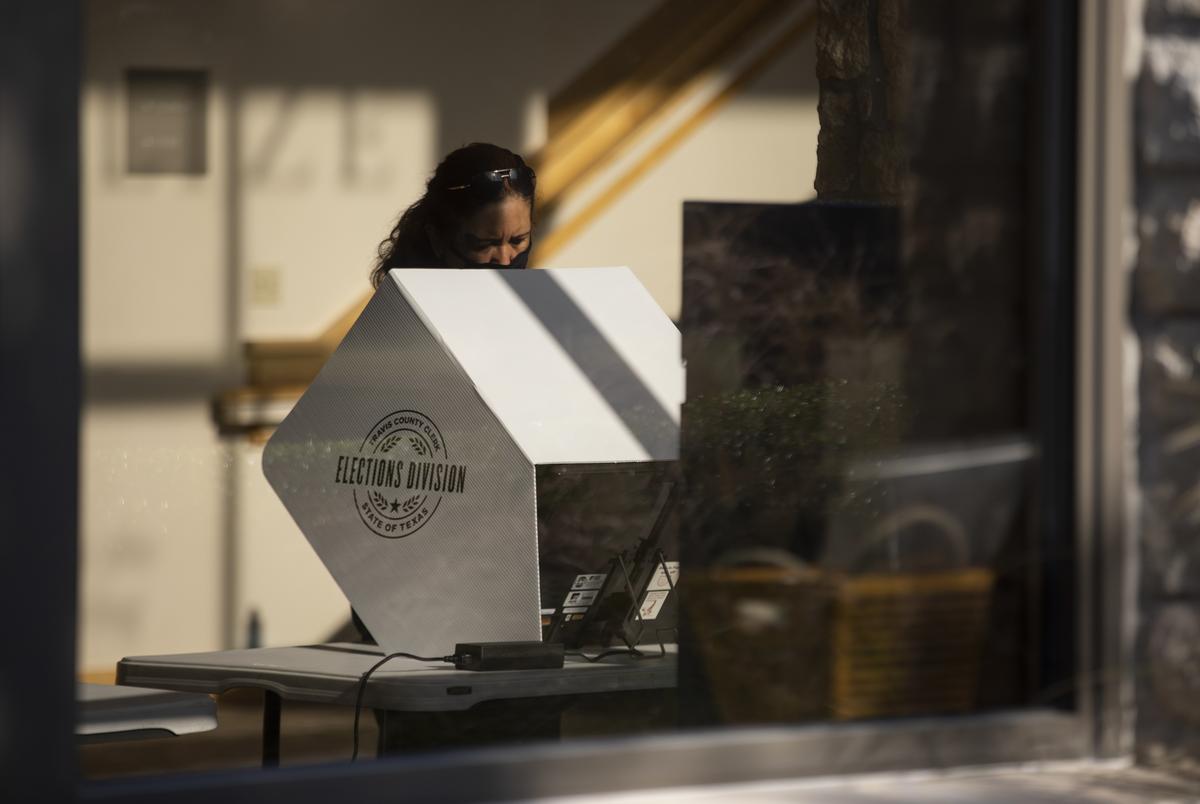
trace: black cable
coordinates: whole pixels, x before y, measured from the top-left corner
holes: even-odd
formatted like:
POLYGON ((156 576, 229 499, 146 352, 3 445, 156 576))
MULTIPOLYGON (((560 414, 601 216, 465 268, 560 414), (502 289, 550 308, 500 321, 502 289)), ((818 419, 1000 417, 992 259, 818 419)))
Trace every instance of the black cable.
POLYGON ((565 655, 581 658, 590 663, 593 663, 612 655, 630 655, 639 658, 659 658, 657 657, 645 657, 645 654, 635 648, 619 648, 602 651, 599 655, 594 656, 589 656, 582 652, 565 652, 565 655))
POLYGON ((420 661, 456 663, 457 656, 453 655, 438 657, 425 657, 403 652, 396 652, 387 655, 382 658, 370 668, 362 674, 358 683, 353 724, 353 746, 351 762, 356 761, 359 749, 359 724, 362 705, 367 683, 372 674, 382 666, 393 659, 400 657, 408 658, 420 661))
MULTIPOLYGON (((566 651, 563 655, 581 658, 588 662, 593 663, 612 655, 628 655, 640 659, 657 659, 664 658, 667 654, 665 646, 660 637, 659 641, 660 655, 651 655, 647 654, 627 642, 626 647, 605 650, 594 656, 589 656, 581 651, 566 651)), ((664 630, 672 629, 659 629, 660 633, 664 630)))

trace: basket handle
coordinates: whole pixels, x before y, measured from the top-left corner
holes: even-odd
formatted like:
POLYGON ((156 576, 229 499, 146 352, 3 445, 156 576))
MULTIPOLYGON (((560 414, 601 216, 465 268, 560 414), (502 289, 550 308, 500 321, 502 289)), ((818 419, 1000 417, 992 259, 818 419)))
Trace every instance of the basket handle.
POLYGON ((752 547, 732 550, 723 554, 714 562, 714 566, 729 567, 753 563, 757 563, 785 569, 802 570, 811 569, 810 565, 789 551, 780 548, 764 547, 752 547))
POLYGON ((876 522, 860 545, 858 551, 850 563, 851 568, 857 568, 858 561, 866 550, 881 541, 892 538, 902 528, 917 524, 927 524, 935 526, 942 535, 955 560, 954 566, 967 566, 969 557, 969 548, 965 528, 959 519, 941 507, 926 503, 912 503, 889 513, 876 522))

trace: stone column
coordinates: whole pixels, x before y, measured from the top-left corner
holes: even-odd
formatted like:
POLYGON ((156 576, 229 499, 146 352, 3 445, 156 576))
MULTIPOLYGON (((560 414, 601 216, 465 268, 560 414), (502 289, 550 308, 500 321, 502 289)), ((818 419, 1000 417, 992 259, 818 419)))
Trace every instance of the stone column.
POLYGON ((904 163, 900 132, 900 118, 904 102, 904 49, 907 0, 819 0, 817 30, 817 75, 820 82, 818 160, 815 188, 821 200, 895 201, 898 196, 904 163))
POLYGON ((1200 2, 1179 0, 1147 0, 1145 35, 1136 99, 1136 210, 1138 251, 1134 270, 1132 314, 1142 349, 1139 400, 1139 481, 1141 494, 1140 629, 1138 650, 1136 743, 1139 759, 1178 770, 1200 772, 1200 2))
POLYGON ((1030 361, 1026 307, 1031 289, 1027 258, 1029 86, 1029 2, 966 3, 952 0, 820 0, 818 11, 816 70, 820 85, 817 190, 819 200, 891 203, 899 205, 902 301, 903 371, 913 439, 970 437, 1023 429, 1028 421, 1026 400, 1030 361))

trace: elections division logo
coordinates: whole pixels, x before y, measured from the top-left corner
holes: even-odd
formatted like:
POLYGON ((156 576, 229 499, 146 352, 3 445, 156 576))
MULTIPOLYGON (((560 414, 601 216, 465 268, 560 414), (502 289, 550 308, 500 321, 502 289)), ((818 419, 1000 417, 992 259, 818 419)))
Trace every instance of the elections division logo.
POLYGON ((445 440, 435 423, 425 414, 412 410, 399 410, 384 416, 373 426, 360 445, 357 454, 340 454, 337 459, 334 483, 351 486, 356 512, 366 527, 377 535, 386 538, 402 538, 413 534, 432 519, 447 498, 464 494, 468 467, 451 461, 445 440))

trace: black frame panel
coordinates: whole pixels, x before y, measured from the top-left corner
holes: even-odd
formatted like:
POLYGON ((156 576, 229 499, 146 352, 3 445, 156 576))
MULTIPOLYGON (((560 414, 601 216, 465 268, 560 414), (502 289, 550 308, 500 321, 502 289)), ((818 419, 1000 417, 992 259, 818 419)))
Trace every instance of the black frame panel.
POLYGON ((67 800, 75 788, 74 698, 78 496, 77 459, 80 400, 78 95, 81 52, 80 4, 20 0, 5 5, 0 35, 0 420, 4 424, 4 479, 0 486, 0 609, 6 613, 6 653, 0 672, 0 741, 0 801, 67 800))

